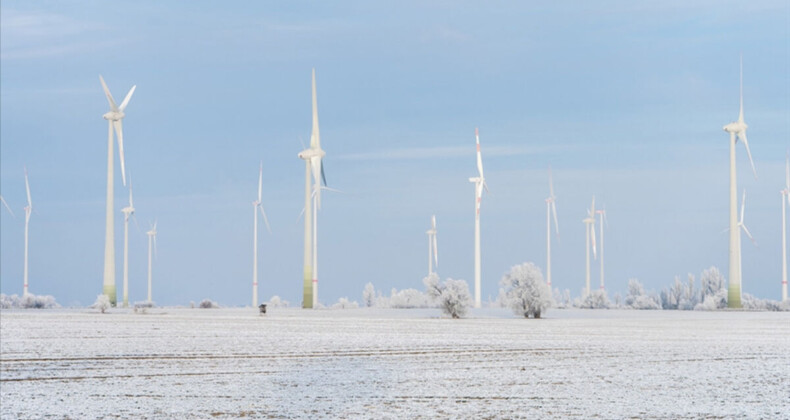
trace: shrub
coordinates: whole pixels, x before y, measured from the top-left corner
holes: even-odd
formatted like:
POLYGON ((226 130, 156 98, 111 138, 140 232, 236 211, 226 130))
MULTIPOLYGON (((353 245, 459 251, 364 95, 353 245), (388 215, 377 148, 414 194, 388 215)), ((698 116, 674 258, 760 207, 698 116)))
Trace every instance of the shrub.
POLYGON ((543 279, 540 269, 534 263, 528 262, 520 265, 513 266, 508 273, 504 275, 500 282, 505 291, 505 301, 508 307, 512 309, 516 315, 527 317, 540 318, 542 313, 550 307, 552 303, 551 292, 543 279))

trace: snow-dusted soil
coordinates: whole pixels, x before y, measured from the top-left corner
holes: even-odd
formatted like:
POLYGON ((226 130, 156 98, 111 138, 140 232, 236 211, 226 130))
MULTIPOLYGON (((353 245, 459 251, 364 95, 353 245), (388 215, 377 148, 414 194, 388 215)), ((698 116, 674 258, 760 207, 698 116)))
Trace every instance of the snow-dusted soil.
POLYGON ((205 309, 159 308, 142 315, 118 309, 106 314, 84 309, 1 311, 0 316, 0 412, 3 418, 241 418, 246 417, 419 418, 790 418, 790 313, 550 310, 542 320, 517 319, 505 310, 474 310, 466 320, 440 319, 438 310, 326 310, 274 309, 262 317, 253 309, 205 309))

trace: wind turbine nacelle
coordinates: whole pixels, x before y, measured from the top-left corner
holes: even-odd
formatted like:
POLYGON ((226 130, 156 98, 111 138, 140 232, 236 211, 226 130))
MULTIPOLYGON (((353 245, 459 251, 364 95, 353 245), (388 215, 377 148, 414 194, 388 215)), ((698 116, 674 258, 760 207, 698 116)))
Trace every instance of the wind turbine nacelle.
POLYGON ((741 122, 731 122, 723 127, 723 130, 729 133, 737 133, 745 131, 748 127, 747 123, 741 122))
POLYGON ((298 157, 301 159, 306 160, 316 157, 321 157, 322 159, 325 155, 325 151, 318 149, 308 148, 310 149, 303 150, 302 152, 298 153, 298 157))
POLYGON ((119 111, 109 111, 103 115, 103 118, 109 121, 118 121, 124 118, 125 114, 123 112, 119 111))
POLYGON ((479 177, 470 177, 469 180, 469 182, 476 183, 481 182, 481 178, 479 177))

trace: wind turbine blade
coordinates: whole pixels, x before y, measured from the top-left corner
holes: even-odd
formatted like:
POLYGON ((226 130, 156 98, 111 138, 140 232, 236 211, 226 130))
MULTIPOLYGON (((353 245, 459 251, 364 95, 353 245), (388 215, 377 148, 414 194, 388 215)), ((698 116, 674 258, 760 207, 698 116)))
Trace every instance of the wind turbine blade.
POLYGON ((326 178, 325 176, 324 167, 321 161, 320 169, 320 173, 323 184, 323 186, 326 186, 327 184, 326 178))
POLYGON ((134 208, 133 203, 132 187, 132 183, 131 174, 129 177, 129 207, 134 208))
POLYGON ((100 74, 100 81, 102 85, 103 89, 108 101, 110 106, 113 111, 117 111, 119 109, 118 108, 105 82, 102 76, 100 74))
POLYGON ((24 171, 25 175, 25 183, 27 196, 28 206, 32 208, 32 202, 29 184, 28 177, 27 169, 25 167, 24 171))
POLYGON ((269 233, 271 234, 271 230, 269 222, 262 204, 259 204, 258 206, 262 215, 266 226, 269 233))
POLYGON ((344 194, 346 193, 340 190, 324 186, 322 186, 321 189, 324 190, 333 192, 338 193, 344 194))
POLYGON ((261 203, 262 199, 262 163, 261 161, 259 168, 259 173, 258 192, 258 203, 261 203))
POLYGON ((740 224, 743 224, 744 220, 745 202, 746 195, 746 191, 744 188, 742 198, 742 202, 740 216, 740 224))
POLYGON ((595 211, 595 196, 593 196, 590 210, 590 214, 593 219, 594 219, 595 211))
POLYGON ((490 190, 488 189, 487 184, 484 179, 482 183, 483 184, 483 188, 484 188, 487 194, 490 194, 490 190))
POLYGON ((139 223, 135 214, 133 213, 132 212, 132 217, 134 220, 135 225, 138 232, 138 233, 142 234, 144 233, 141 229, 139 225, 139 223))
POLYGON ((298 224, 300 220, 301 220, 304 215, 305 211, 305 208, 303 207, 298 217, 297 216, 296 224, 298 224))
POLYGON ((744 121, 743 98, 743 73, 742 58, 742 54, 741 52, 740 61, 740 108, 738 122, 743 123, 744 121))
POLYGON ((475 130, 476 143, 477 165, 478 170, 480 178, 484 178, 483 172, 483 168, 481 154, 479 139, 479 131, 477 127, 475 130))
POLYGON ((435 232, 436 228, 436 219, 435 215, 432 215, 431 223, 431 227, 435 232))
POLYGON ((156 231, 153 236, 154 252, 154 256, 155 258, 158 256, 157 241, 156 231))
POLYGON ((313 67, 312 72, 312 125, 311 144, 311 148, 320 149, 320 137, 318 117, 317 104, 316 82, 315 77, 315 70, 313 67))
POLYGON ((748 143, 745 130, 737 133, 738 137, 742 140, 747 152, 753 172, 755 179, 757 179, 756 169, 754 164, 748 143))
POLYGON ((549 176, 550 196, 551 200, 555 198, 554 194, 553 183, 553 179, 552 174, 551 167, 549 164, 549 170, 548 168, 549 176))
POLYGON ((123 185, 126 186, 125 162, 123 142, 122 120, 114 120, 113 123, 117 135, 119 150, 121 168, 123 185))
POLYGON ((756 245, 757 247, 757 243, 755 239, 753 238, 748 229, 744 224, 740 224, 740 226, 749 239, 751 240, 755 247, 756 245))
POLYGON ((551 200, 551 205, 554 222, 556 234, 559 236, 558 221, 557 215, 555 202, 551 200))
POLYGON ((119 107, 120 112, 121 111, 125 111, 124 110, 128 104, 136 88, 136 85, 134 85, 127 94, 126 96, 119 107))
POLYGON ((15 216, 11 208, 3 197, 0 194, 0 201, 2 201, 2 203, 13 217, 15 217, 15 216))
POLYGON ((596 237, 595 233, 594 224, 595 223, 590 223, 590 231, 592 246, 594 257, 594 259, 597 259, 596 237))
POLYGON ((437 237, 435 232, 432 237, 433 243, 434 261, 436 266, 438 267, 438 256, 437 241, 437 237))

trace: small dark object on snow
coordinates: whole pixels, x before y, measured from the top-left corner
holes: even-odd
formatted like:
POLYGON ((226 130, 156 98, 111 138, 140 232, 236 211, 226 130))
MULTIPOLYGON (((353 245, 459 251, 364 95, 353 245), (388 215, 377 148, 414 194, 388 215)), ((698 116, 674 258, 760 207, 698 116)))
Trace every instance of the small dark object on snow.
POLYGON ((266 309, 267 305, 265 304, 260 304, 259 306, 260 314, 262 315, 266 314, 266 309))

